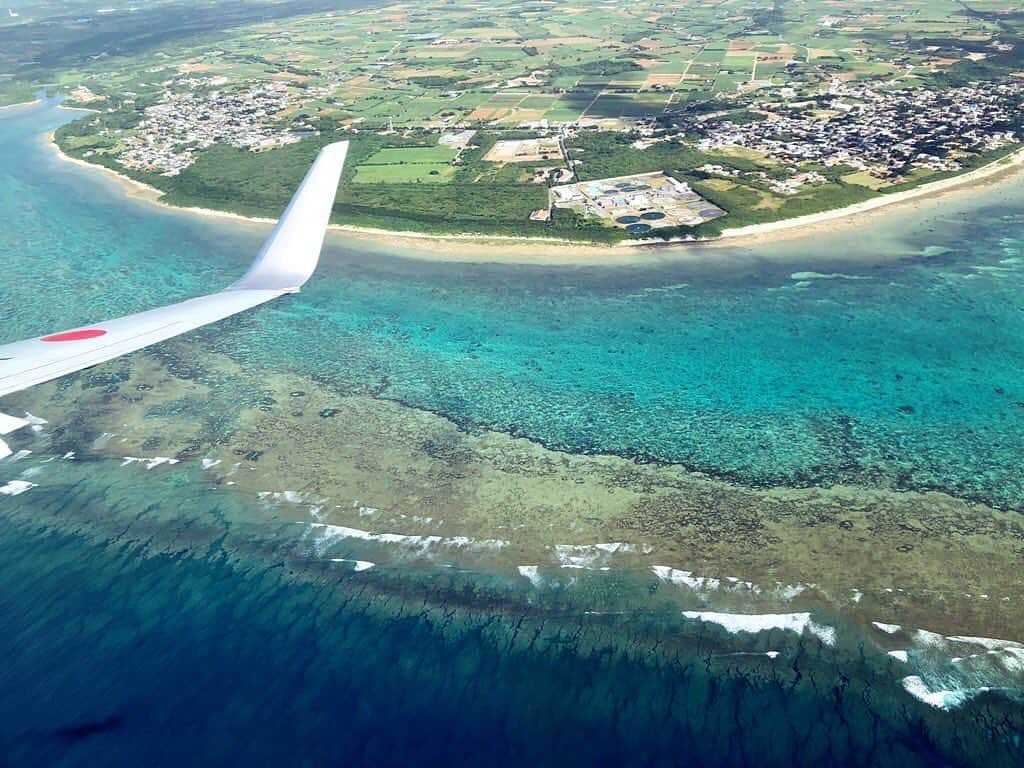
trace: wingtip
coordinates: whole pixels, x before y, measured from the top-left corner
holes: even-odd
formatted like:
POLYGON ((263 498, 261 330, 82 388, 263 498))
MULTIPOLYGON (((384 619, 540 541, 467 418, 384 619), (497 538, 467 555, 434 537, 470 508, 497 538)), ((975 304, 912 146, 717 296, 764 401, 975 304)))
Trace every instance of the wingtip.
POLYGON ((349 145, 349 141, 338 141, 322 147, 291 201, 246 274, 230 287, 235 290, 253 288, 286 292, 295 291, 305 283, 315 270, 337 192, 349 145))
POLYGON ((348 150, 349 146, 349 140, 344 140, 325 145, 318 154, 318 157, 344 157, 348 150))

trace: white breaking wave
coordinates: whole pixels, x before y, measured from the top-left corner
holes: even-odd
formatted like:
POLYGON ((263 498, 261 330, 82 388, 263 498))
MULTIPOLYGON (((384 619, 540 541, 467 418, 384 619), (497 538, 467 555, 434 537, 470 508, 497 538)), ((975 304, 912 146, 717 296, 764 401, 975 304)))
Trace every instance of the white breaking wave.
POLYGON ((871 623, 877 629, 888 634, 894 634, 901 631, 902 629, 901 625, 881 623, 876 621, 871 623))
POLYGON ((553 546, 556 560, 561 567, 580 568, 593 568, 604 562, 609 555, 620 553, 632 553, 636 551, 632 544, 619 542, 582 545, 558 544, 553 546))
MULTIPOLYGON (((766 591, 752 582, 729 576, 721 578, 716 577, 695 575, 691 571, 683 570, 661 565, 653 565, 650 570, 661 580, 668 583, 684 586, 696 591, 721 589, 733 591, 744 591, 760 595, 766 591)), ((802 584, 792 585, 776 583, 767 594, 785 600, 791 600, 816 585, 806 585, 802 584)))
POLYGON ((689 571, 676 569, 666 566, 655 565, 650 568, 656 576, 663 581, 674 584, 683 585, 695 590, 702 589, 720 589, 721 581, 716 578, 695 576, 689 571))
MULTIPOLYGON (((775 591, 777 595, 785 600, 791 600, 801 594, 808 589, 808 585, 798 584, 796 585, 778 585, 775 591)), ((812 587, 815 585, 809 585, 812 587)))
POLYGON ((375 533, 351 527, 321 523, 308 523, 308 529, 319 532, 312 543, 316 556, 322 556, 333 543, 345 539, 353 539, 371 542, 397 545, 409 549, 425 550, 435 547, 446 547, 480 549, 493 549, 508 546, 510 542, 502 540, 478 540, 465 537, 443 537, 435 535, 428 536, 391 533, 375 533))
POLYGON ((851 275, 840 273, 822 273, 809 271, 791 273, 790 278, 799 281, 816 280, 834 280, 838 279, 855 280, 866 280, 871 278, 864 276, 851 275))
POLYGON ((876 629, 889 635, 904 634, 912 644, 910 648, 887 651, 888 656, 907 665, 916 673, 902 677, 901 684, 910 695, 929 706, 945 711, 954 709, 984 692, 1003 689, 1020 690, 1024 685, 1024 643, 993 638, 957 635, 949 636, 923 629, 904 629, 901 625, 871 622, 876 629))
POLYGON ((921 677, 915 675, 903 678, 901 682, 905 690, 915 698, 933 707, 946 711, 959 706, 974 696, 990 689, 986 687, 970 690, 953 691, 947 690, 932 691, 921 677))
POLYGON ((137 463, 144 464, 148 471, 163 464, 172 465, 179 463, 177 459, 166 457, 154 457, 150 458, 125 456, 123 459, 121 466, 126 466, 137 463))
POLYGON ((374 568, 376 564, 370 561, 358 560, 342 558, 332 558, 330 562, 353 564, 353 572, 360 572, 374 568))
POLYGON ((520 565, 517 569, 519 574, 530 581, 535 587, 539 587, 544 583, 542 578, 539 574, 539 567, 536 565, 520 565))
POLYGON ((813 621, 809 612, 770 614, 742 614, 705 611, 684 611, 683 615, 688 618, 718 625, 731 633, 758 633, 773 630, 789 631, 798 634, 808 633, 816 637, 824 644, 831 646, 836 644, 836 636, 834 627, 819 624, 813 621))
POLYGON ((1024 644, 1013 641, 1009 641, 995 638, 964 636, 949 636, 945 639, 952 642, 963 643, 980 646, 992 650, 996 650, 1017 649, 1024 650, 1024 644))
POLYGON ((37 484, 27 481, 21 480, 13 480, 0 487, 0 494, 8 496, 16 496, 29 490, 34 487, 37 487, 37 484))
POLYGON ((48 424, 48 420, 35 416, 29 412, 25 411, 25 418, 29 423, 33 431, 38 433, 42 431, 44 425, 48 424))

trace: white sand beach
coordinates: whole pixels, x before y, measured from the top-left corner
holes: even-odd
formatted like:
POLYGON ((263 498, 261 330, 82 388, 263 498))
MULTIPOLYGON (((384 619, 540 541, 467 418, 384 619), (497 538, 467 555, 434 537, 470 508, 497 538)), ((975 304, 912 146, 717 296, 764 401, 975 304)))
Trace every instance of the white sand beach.
MULTIPOLYGON (((329 228, 332 239, 350 246, 359 243, 414 258, 460 262, 489 262, 564 265, 598 264, 617 265, 683 258, 699 250, 704 258, 720 246, 749 247, 861 229, 872 218, 927 204, 938 199, 975 190, 981 185, 1006 181, 1016 177, 1024 167, 1024 147, 1013 153, 967 173, 925 184, 905 191, 882 195, 850 206, 805 216, 725 230, 718 238, 653 242, 629 241, 613 245, 594 244, 557 238, 498 236, 467 233, 443 235, 332 224, 329 228)), ((52 130, 45 139, 62 160, 94 171, 98 170, 121 185, 128 196, 180 212, 263 226, 275 224, 274 219, 203 208, 172 206, 162 200, 163 192, 109 168, 68 156, 57 146, 52 130)))
POLYGON ((29 101, 11 104, 0 106, 0 110, 4 110, 20 108, 26 108, 32 106, 36 104, 41 103, 41 99, 37 98, 29 101))

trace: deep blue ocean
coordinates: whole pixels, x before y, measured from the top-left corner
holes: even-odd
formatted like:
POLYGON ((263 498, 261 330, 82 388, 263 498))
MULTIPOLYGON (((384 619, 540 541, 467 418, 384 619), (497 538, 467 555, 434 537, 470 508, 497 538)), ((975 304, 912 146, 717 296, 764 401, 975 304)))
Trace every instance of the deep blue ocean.
MULTIPOLYGON (((521 583, 481 570, 395 566, 358 579, 308 560, 289 526, 248 525, 246 499, 206 493, 192 466, 165 473, 116 473, 108 460, 56 461, 30 492, 0 498, 0 765, 386 765, 915 766, 1024 764, 1024 714, 1014 699, 986 692, 947 712, 907 695, 885 654, 869 654, 853 632, 836 645, 809 635, 727 636, 686 622, 630 577, 581 576, 578 590, 538 598, 521 583)), ((338 387, 444 415, 468 430, 505 431, 566 452, 606 454, 677 464, 747 486, 855 484, 873 488, 936 490, 1013 511, 1024 511, 1024 293, 1024 194, 956 218, 917 218, 900 245, 903 260, 878 263, 864 254, 875 242, 834 235, 795 247, 789 260, 747 249, 720 266, 658 258, 634 267, 546 267, 431 263, 331 242, 318 274, 301 295, 194 334, 195 342, 255 370, 302 373, 338 387)), ((0 113, 0 255, 0 341, 11 341, 185 298, 232 282, 258 248, 263 231, 162 210, 130 198, 99 174, 70 167, 45 147, 44 133, 74 115, 47 104, 0 113)), ((18 476, 18 466, 0 463, 0 484, 18 476)), ((817 617, 842 628, 843 616, 817 617)))

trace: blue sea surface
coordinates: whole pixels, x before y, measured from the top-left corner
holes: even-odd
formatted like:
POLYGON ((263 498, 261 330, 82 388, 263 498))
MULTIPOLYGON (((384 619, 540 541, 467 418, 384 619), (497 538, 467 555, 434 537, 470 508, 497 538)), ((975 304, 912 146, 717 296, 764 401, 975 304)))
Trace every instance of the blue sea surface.
MULTIPOLYGON (((245 500, 210 494, 183 473, 123 473, 109 459, 53 463, 39 487, 0 500, 0 759, 4 765, 350 764, 361 765, 1011 765, 1022 759, 1020 707, 987 693, 948 713, 910 698, 895 680, 889 658, 866 656, 862 647, 774 636, 772 645, 696 631, 647 594, 647 583, 595 586, 548 605, 494 574, 395 567, 360 582, 309 562, 292 529, 249 525, 245 500), (615 589, 642 610, 599 617, 615 589)), ((811 249, 786 261, 721 250, 722 269, 683 259, 630 267, 560 267, 450 264, 412 260, 332 239, 316 277, 301 294, 193 334, 194 342, 256 370, 304 373, 343 392, 362 392, 444 415, 469 430, 491 429, 520 435, 560 450, 677 463, 747 485, 830 485, 936 490, 1016 510, 1024 509, 1024 303, 1024 209, 1010 201, 965 220, 929 222, 905 260, 880 265, 856 252, 823 262, 811 249)), ((0 341, 13 341, 201 294, 235 279, 255 253, 266 229, 196 218, 126 198, 118 185, 55 158, 42 134, 74 116, 50 104, 0 114, 0 254, 0 341)))
POLYGON ((909 698, 891 672, 898 663, 855 642, 832 643, 781 631, 731 637, 685 621, 628 577, 587 576, 570 596, 525 597, 522 586, 483 572, 403 567, 353 576, 322 561, 312 562, 295 525, 250 525, 237 500, 169 475, 121 472, 109 461, 63 461, 47 469, 46 483, 6 501, 0 523, 0 743, 5 765, 475 765, 898 766, 1015 765, 1020 757, 1021 707, 994 694, 983 694, 946 713, 909 698))

